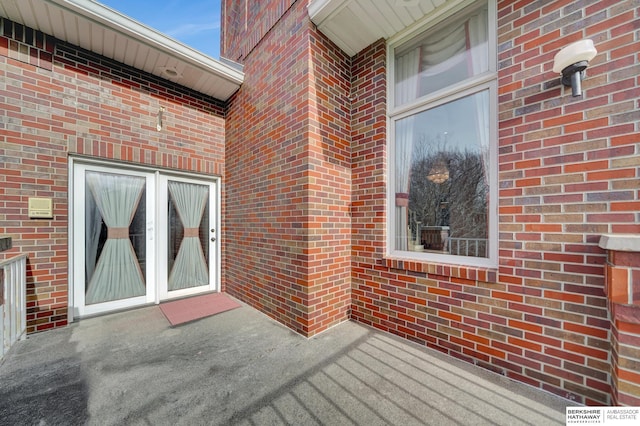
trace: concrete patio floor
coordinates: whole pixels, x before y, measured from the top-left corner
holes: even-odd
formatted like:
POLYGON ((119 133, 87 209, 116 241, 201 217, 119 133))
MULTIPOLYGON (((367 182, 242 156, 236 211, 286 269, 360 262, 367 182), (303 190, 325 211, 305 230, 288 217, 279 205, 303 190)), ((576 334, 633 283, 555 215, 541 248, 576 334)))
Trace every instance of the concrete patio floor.
POLYGON ((13 347, 0 366, 0 424, 65 425, 83 424, 98 425, 223 425, 347 425, 351 424, 378 425, 565 425, 565 407, 572 403, 354 322, 343 323, 311 339, 303 338, 244 304, 238 309, 172 328, 156 306, 83 320, 67 327, 33 335, 13 347))

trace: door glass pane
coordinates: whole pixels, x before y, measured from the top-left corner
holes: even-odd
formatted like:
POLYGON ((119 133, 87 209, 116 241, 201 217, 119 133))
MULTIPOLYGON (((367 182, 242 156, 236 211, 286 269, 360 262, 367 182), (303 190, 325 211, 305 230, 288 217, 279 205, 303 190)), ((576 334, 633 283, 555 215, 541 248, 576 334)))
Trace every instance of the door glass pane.
POLYGON ((144 274, 146 242, 145 214, 146 210, 145 195, 145 179, 141 177, 88 171, 85 176, 85 299, 87 305, 146 295, 146 287, 144 274))
POLYGON ((169 193, 168 202, 168 287, 169 291, 208 285, 209 281, 209 272, 208 268, 209 260, 209 187, 205 185, 173 181, 169 181, 168 186, 169 193))

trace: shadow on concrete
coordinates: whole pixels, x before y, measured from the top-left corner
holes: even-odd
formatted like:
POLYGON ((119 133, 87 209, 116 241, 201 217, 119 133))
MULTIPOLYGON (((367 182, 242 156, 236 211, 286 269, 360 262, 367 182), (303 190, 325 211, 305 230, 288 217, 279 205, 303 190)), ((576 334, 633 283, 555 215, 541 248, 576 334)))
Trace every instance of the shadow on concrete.
POLYGON ((0 370, 0 424, 8 418, 19 420, 11 424, 134 424, 349 425, 519 425, 561 425, 565 423, 565 408, 570 402, 430 350, 352 322, 344 323, 310 339, 303 338, 248 307, 244 307, 178 327, 171 328, 156 306, 81 321, 66 328, 32 336, 10 352, 0 370))
POLYGON ((0 425, 50 424, 55 425, 70 424, 82 424, 88 417, 89 388, 82 372, 80 357, 76 354, 72 343, 64 340, 65 334, 51 331, 52 342, 36 348, 18 342, 10 351, 7 357, 0 361, 0 425))

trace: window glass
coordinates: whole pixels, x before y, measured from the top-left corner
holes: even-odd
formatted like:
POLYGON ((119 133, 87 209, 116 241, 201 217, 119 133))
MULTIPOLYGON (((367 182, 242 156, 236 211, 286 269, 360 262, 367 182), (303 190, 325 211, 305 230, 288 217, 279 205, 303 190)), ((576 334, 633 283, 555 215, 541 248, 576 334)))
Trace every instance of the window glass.
POLYGON ((396 205, 400 207, 398 214, 400 222, 405 222, 409 232, 396 234, 396 250, 437 251, 449 254, 479 257, 487 257, 489 173, 489 123, 488 119, 489 101, 488 89, 478 93, 455 100, 397 121, 395 134, 396 172, 396 205))
POLYGON ((496 36, 489 28, 488 2, 484 0, 463 9, 398 46, 391 46, 391 54, 394 59, 393 87, 395 102, 390 111, 390 118, 393 125, 390 162, 393 186, 390 195, 392 221, 389 226, 391 251, 412 252, 411 257, 454 261, 453 256, 466 258, 466 262, 477 265, 494 265, 497 257, 496 204, 495 172, 492 168, 491 154, 495 155, 495 100, 496 95, 495 80, 495 49, 489 49, 489 40, 496 36))
POLYGON ((414 39, 395 49, 395 105, 400 106, 453 84, 458 83, 489 70, 488 27, 488 14, 486 6, 465 12, 462 17, 449 21, 432 31, 426 32, 414 39))

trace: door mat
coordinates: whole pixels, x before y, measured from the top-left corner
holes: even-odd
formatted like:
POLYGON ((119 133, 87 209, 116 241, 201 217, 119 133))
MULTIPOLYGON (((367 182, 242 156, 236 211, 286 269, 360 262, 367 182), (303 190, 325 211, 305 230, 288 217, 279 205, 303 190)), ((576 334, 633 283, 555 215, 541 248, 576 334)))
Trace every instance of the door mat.
POLYGON ((223 293, 213 293, 202 295, 159 304, 161 310, 172 326, 178 325, 193 321, 223 312, 240 307, 241 305, 230 297, 223 293))

